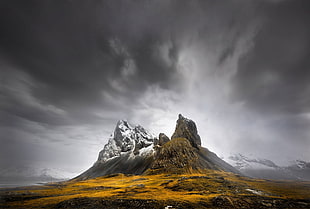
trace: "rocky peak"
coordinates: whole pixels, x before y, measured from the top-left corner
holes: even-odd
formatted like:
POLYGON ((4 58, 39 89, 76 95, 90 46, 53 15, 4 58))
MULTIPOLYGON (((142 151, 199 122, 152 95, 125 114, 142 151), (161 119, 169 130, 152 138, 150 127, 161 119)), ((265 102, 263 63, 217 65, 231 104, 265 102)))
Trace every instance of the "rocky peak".
POLYGON ((103 149, 99 154, 98 161, 104 162, 115 157, 121 156, 122 153, 127 153, 131 152, 135 155, 139 153, 140 149, 148 147, 153 144, 154 136, 148 132, 140 125, 134 126, 130 125, 127 120, 118 120, 117 124, 113 133, 110 137, 107 144, 105 145, 103 149))
POLYGON ((201 146, 201 140, 199 135, 198 134, 197 128, 195 122, 182 116, 183 115, 179 114, 174 134, 172 135, 171 139, 178 138, 186 138, 190 142, 193 147, 198 148, 198 146, 201 146))
POLYGON ((116 145, 119 149, 120 152, 124 152, 128 151, 132 149, 134 145, 133 140, 131 140, 132 136, 132 126, 125 120, 119 120, 114 131, 114 135, 112 139, 114 140, 116 145))
POLYGON ((164 134, 165 133, 160 133, 159 136, 159 145, 161 146, 170 141, 169 137, 164 134))
POLYGON ((119 120, 117 123, 116 127, 115 128, 114 132, 124 132, 128 131, 127 132, 133 129, 133 127, 129 124, 127 120, 119 120))

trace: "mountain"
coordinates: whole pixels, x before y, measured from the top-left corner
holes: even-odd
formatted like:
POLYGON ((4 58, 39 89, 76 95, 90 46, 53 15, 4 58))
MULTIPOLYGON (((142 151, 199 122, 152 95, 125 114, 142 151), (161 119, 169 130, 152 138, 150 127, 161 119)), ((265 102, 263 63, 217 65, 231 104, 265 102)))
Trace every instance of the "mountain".
POLYGON ((227 161, 232 165, 238 169, 240 170, 251 169, 277 169, 278 167, 275 163, 270 160, 257 158, 259 159, 251 158, 247 157, 239 153, 237 154, 236 154, 229 156, 227 161))
POLYGON ((55 168, 45 168, 32 166, 28 166, 24 165, 26 166, 12 167, 6 168, 1 170, 0 173, 0 178, 4 178, 25 179, 30 179, 30 178, 42 180, 43 179, 48 180, 55 179, 68 179, 75 175, 75 173, 68 172, 64 170, 55 168))
POLYGON ((176 124, 175 131, 170 140, 165 134, 160 133, 158 139, 151 134, 140 125, 134 126, 130 125, 128 121, 122 120, 118 122, 114 131, 102 151, 100 151, 98 159, 92 167, 74 179, 82 180, 115 173, 134 174, 140 174, 145 173, 149 174, 158 173, 187 173, 202 172, 206 169, 220 170, 230 172, 239 173, 239 171, 218 157, 216 154, 201 146, 201 140, 197 130, 196 125, 193 121, 184 117, 180 114, 176 124))
POLYGON ((130 125, 126 120, 120 120, 117 124, 114 131, 109 138, 108 142, 100 152, 97 160, 92 167, 77 177, 77 179, 84 179, 96 177, 115 173, 136 174, 140 174, 144 172, 149 166, 149 164, 153 161, 154 147, 154 141, 156 141, 155 137, 141 126, 140 125, 134 126, 130 125))
POLYGON ((301 160, 297 160, 293 161, 290 165, 286 166, 279 166, 270 160, 266 159, 260 159, 250 158, 241 154, 235 154, 228 157, 227 161, 242 173, 247 176, 255 178, 271 179, 275 179, 277 180, 281 179, 286 180, 310 180, 310 163, 301 160))
POLYGON ((51 182, 67 180, 77 175, 76 174, 76 173, 67 172, 67 171, 61 169, 55 168, 45 168, 37 166, 32 166, 22 165, 24 166, 15 167, 11 167, 3 168, 0 172, 0 187, 13 187, 29 185, 33 185, 38 183, 47 182, 51 182))

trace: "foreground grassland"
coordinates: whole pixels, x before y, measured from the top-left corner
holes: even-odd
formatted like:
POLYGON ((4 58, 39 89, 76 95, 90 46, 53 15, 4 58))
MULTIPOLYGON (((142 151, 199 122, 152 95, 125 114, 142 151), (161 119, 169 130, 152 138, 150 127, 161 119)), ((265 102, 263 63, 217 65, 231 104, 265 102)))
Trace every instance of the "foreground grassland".
POLYGON ((130 175, 116 174, 83 181, 73 181, 51 184, 43 186, 37 186, 0 190, 0 208, 105 208, 109 209, 120 208, 159 208, 163 209, 168 206, 173 206, 171 208, 310 208, 310 182, 275 181, 252 179, 229 173, 210 170, 204 173, 181 175, 170 174, 150 175, 130 175))

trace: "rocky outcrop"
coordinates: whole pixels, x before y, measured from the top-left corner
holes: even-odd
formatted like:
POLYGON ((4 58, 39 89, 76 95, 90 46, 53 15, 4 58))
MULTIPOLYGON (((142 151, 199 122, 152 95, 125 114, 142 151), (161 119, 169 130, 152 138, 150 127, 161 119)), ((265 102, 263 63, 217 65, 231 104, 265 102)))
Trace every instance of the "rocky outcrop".
POLYGON ((196 170, 196 172, 200 169, 199 162, 199 157, 197 151, 190 143, 187 139, 183 138, 175 138, 170 141, 162 146, 157 152, 153 163, 150 168, 147 172, 148 174, 167 173, 181 174, 184 173, 191 173, 196 170))
POLYGON ((166 143, 170 141, 169 137, 164 134, 165 133, 160 133, 159 136, 159 138, 154 140, 154 146, 159 145, 157 146, 162 146, 166 143))
POLYGON ((201 139, 199 135, 198 134, 197 128, 195 122, 182 116, 183 115, 179 114, 174 134, 172 135, 171 139, 178 138, 186 138, 190 142, 193 147, 198 148, 201 146, 201 139))

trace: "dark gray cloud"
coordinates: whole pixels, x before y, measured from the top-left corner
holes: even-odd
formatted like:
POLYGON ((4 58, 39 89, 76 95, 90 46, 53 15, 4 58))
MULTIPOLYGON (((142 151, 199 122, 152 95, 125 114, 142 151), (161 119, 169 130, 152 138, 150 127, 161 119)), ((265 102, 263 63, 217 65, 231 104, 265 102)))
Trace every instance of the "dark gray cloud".
POLYGON ((310 5, 309 1, 285 1, 280 4, 265 6, 265 19, 261 28, 253 40, 254 44, 253 48, 240 60, 237 74, 235 76, 235 82, 236 92, 239 96, 238 99, 244 100, 251 108, 255 108, 261 113, 266 112, 267 114, 274 113, 304 113, 309 112, 310 92, 309 80, 310 78, 310 30, 309 26, 310 12, 310 5))
MULTIPOLYGON (((233 40, 223 40, 221 33, 228 33, 232 30, 230 39, 235 39, 242 30, 247 14, 242 14, 248 6, 240 9, 238 3, 234 1, 226 3, 200 2, 157 1, 152 2, 136 1, 120 1, 116 2, 102 1, 79 2, 65 1, 61 2, 53 1, 32 1, 25 3, 17 1, 2 1, 2 33, 0 43, 2 54, 12 65, 26 73, 32 80, 32 85, 29 90, 29 94, 40 101, 42 105, 51 104, 73 115, 79 119, 88 118, 89 111, 104 106, 110 109, 129 111, 126 106, 116 105, 101 95, 105 93, 122 98, 123 102, 132 103, 148 85, 156 84, 164 88, 173 88, 178 89, 179 76, 177 70, 178 55, 180 48, 192 41, 200 40, 207 47, 217 47, 219 41, 229 42, 228 49, 224 49, 220 62, 226 58, 234 46, 233 40), (221 10, 221 16, 216 13, 217 10, 221 10)), ((28 118, 32 120, 45 122, 48 113, 32 114, 35 109, 28 107, 25 103, 25 109, 10 107, 11 111, 28 118)), ((8 98, 11 94, 5 96, 10 104, 21 104, 14 98, 8 98)), ((50 118, 51 124, 57 118, 50 118)))
MULTIPOLYGON (((283 151, 295 145, 295 152, 305 153, 308 136, 307 127, 309 123, 309 64, 309 3, 305 1, 243 1, 239 0, 221 1, 176 1, 172 0, 152 1, 107 1, 103 0, 83 1, 45 1, 33 0, 29 1, 5 0, 0 2, 0 67, 1 88, 0 93, 0 126, 11 131, 0 133, 5 149, 15 143, 25 148, 20 152, 15 149, 6 153, 17 161, 27 157, 33 143, 36 155, 28 155, 31 160, 42 159, 59 162, 60 156, 52 160, 53 151, 62 157, 73 150, 80 150, 78 162, 84 161, 84 165, 91 164, 94 160, 117 120, 123 118, 142 124, 156 132, 163 130, 170 134, 173 128, 177 114, 181 112, 196 119, 206 146, 222 154, 233 148, 238 152, 249 150, 260 142, 262 147, 283 142, 283 151), (40 149, 49 151, 51 157, 47 158, 40 149), (290 138, 295 135, 295 142, 290 138)), ((72 164, 75 159, 69 157, 72 164)))
MULTIPOLYGON (((173 66, 176 58, 177 48, 174 43, 169 49, 169 65, 160 62, 153 52, 155 47, 166 38, 162 31, 156 28, 156 21, 161 22, 166 18, 164 14, 161 21, 153 16, 161 17, 159 10, 151 17, 143 21, 137 11, 141 13, 146 3, 120 1, 119 3, 113 3, 106 1, 77 2, 65 1, 61 2, 49 1, 31 1, 26 3, 8 1, 2 3, 2 19, 1 52, 15 66, 29 75, 36 83, 31 89, 31 94, 47 104, 51 103, 70 112, 79 112, 79 108, 95 108, 102 105, 108 106, 110 102, 101 96, 103 90, 130 100, 146 86, 153 83, 157 83, 168 88, 170 79, 175 71, 173 66), (132 25, 137 25, 135 31, 132 25)), ((108 108, 114 108, 113 104, 108 108)))

